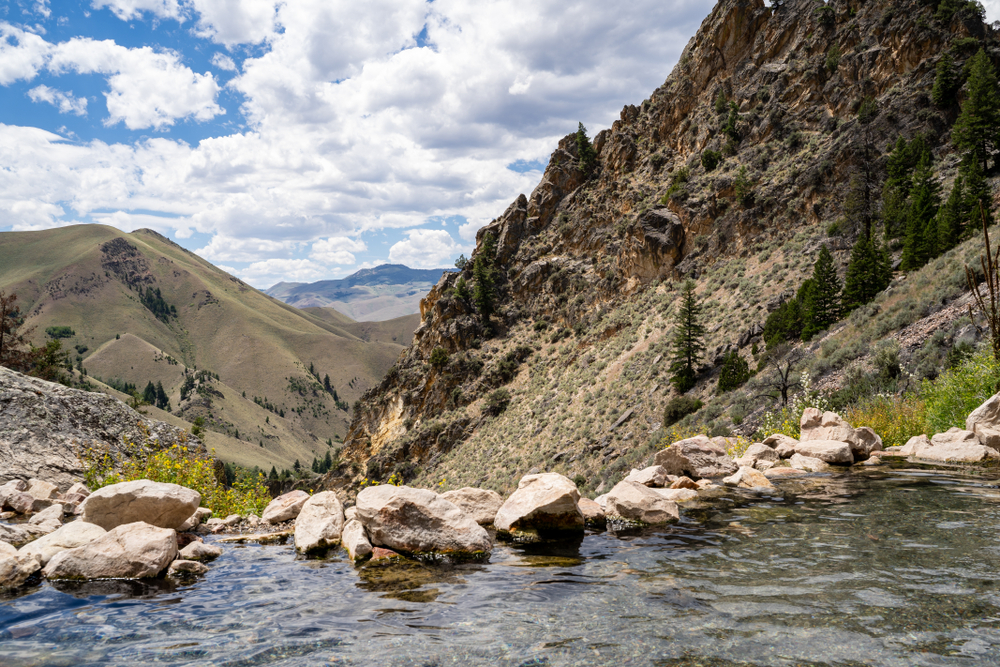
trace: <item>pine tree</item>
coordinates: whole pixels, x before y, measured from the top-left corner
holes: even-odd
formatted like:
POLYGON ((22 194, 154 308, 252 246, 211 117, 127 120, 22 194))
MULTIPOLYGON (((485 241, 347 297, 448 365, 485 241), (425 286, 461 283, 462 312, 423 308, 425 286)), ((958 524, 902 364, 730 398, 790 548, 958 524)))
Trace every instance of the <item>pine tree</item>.
POLYGON ((952 129, 952 141, 957 147, 969 151, 976 151, 983 170, 987 170, 990 156, 1000 145, 1000 96, 996 74, 991 61, 985 50, 981 48, 967 63, 968 79, 966 85, 966 98, 962 104, 960 114, 952 129))
POLYGON ((324 473, 329 472, 333 466, 332 457, 329 449, 326 453, 323 463, 324 473))
POLYGON ((962 176, 958 175, 955 180, 951 191, 944 205, 939 209, 937 219, 937 247, 940 252, 944 252, 956 246, 961 239, 966 218, 965 205, 965 190, 962 176))
POLYGON ((325 391, 332 394, 333 390, 330 379, 329 375, 325 374, 323 383, 325 391))
POLYGON ((918 136, 910 142, 899 136, 889 156, 886 167, 887 178, 883 186, 882 199, 882 214, 886 238, 894 238, 905 234, 913 172, 923 155, 928 152, 925 142, 918 136))
POLYGON ((162 382, 158 381, 155 389, 156 393, 156 397, 155 404, 157 408, 169 410, 169 399, 163 387, 162 382))
POLYGON ((296 459, 293 465, 293 468, 295 472, 299 472, 301 469, 301 465, 298 459, 296 459))
POLYGON ((954 62, 950 54, 946 51, 939 60, 936 66, 936 75, 931 97, 934 105, 942 109, 950 107, 954 104, 958 90, 961 86, 961 79, 955 69, 954 62))
POLYGON ((473 274, 475 281, 473 293, 473 301, 484 322, 489 320, 494 311, 496 271, 495 266, 496 245, 495 238, 491 233, 487 233, 483 240, 482 246, 476 256, 474 263, 473 274))
POLYGON ((695 282, 687 280, 682 287, 681 302, 675 318, 675 330, 673 334, 673 352, 670 366, 671 382, 679 392, 684 393, 694 387, 696 379, 696 367, 705 349, 704 344, 705 328, 701 321, 703 306, 699 304, 695 292, 695 282))
POLYGON ((586 177, 590 177, 597 165, 597 154, 590 141, 587 136, 586 129, 581 121, 578 125, 578 129, 576 135, 576 141, 578 156, 578 168, 586 177))
POLYGON ((150 380, 143 391, 142 400, 147 404, 152 405, 156 405, 156 389, 153 383, 150 380))
POLYGON ((315 456, 311 464, 311 471, 318 474, 320 472, 318 459, 315 456))
POLYGON ((717 389, 718 394, 735 389, 743 385, 751 376, 749 364, 737 351, 733 350, 725 355, 720 372, 717 389))
POLYGON ((278 476, 278 474, 275 467, 272 464, 272 468, 268 476, 269 480, 277 480, 278 476))
POLYGON ((845 314, 873 300, 875 296, 887 287, 891 281, 892 275, 890 260, 886 248, 880 247, 874 236, 861 234, 852 249, 846 273, 842 298, 842 312, 845 314))
POLYGON ((808 296, 805 319, 806 323, 803 329, 802 338, 807 340, 820 331, 824 330, 839 319, 840 314, 841 286, 834 263, 832 255, 825 244, 820 249, 817 259, 814 265, 812 279, 813 284, 808 296))
POLYGON ((937 185, 932 176, 929 150, 923 156, 913 175, 913 183, 910 193, 910 203, 907 214, 906 231, 903 248, 901 268, 905 271, 911 271, 920 268, 936 255, 937 228, 935 220, 940 202, 937 185))
POLYGON ((977 230, 981 228, 982 222, 980 210, 985 213, 987 226, 995 224, 992 212, 992 194, 976 154, 974 152, 966 155, 960 168, 960 173, 963 177, 965 186, 964 215, 964 230, 965 236, 970 236, 977 230))
POLYGON ((468 301, 472 298, 466 281, 464 276, 460 276, 456 282, 454 290, 454 296, 459 299, 464 301, 468 301))

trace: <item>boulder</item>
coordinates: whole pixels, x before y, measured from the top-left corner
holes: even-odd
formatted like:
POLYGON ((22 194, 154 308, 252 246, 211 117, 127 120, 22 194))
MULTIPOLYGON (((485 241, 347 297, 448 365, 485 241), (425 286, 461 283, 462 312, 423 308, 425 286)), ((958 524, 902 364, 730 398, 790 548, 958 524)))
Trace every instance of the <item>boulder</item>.
POLYGON ((341 537, 341 544, 348 552, 350 558, 356 561, 369 557, 372 553, 373 548, 368 539, 363 525, 356 519, 351 519, 345 525, 341 537))
POLYGON ((36 555, 40 560, 42 566, 46 565, 55 555, 62 551, 83 546, 90 543, 104 535, 107 531, 99 526, 81 521, 74 521, 64 525, 59 529, 28 544, 20 549, 21 553, 36 555))
POLYGON ((65 496, 77 494, 83 496, 84 498, 90 495, 91 492, 85 484, 78 482, 71 485, 64 495, 65 496))
POLYGON ((178 557, 182 559, 194 561, 206 561, 213 560, 222 555, 223 549, 215 545, 210 545, 200 541, 195 541, 190 543, 179 551, 178 557))
POLYGON ((672 481, 665 468, 659 465, 654 465, 641 470, 632 470, 625 480, 641 484, 645 486, 661 488, 667 486, 672 481))
POLYGON ((774 490, 774 486, 763 473, 749 466, 741 466, 739 470, 733 475, 722 479, 724 485, 740 488, 774 490))
POLYGON ((967 416, 965 424, 966 430, 975 433, 982 445, 995 449, 1000 450, 1000 394, 996 394, 988 399, 967 416))
POLYGON ((63 505, 64 513, 68 515, 82 513, 82 509, 81 507, 87 496, 81 494, 75 493, 73 494, 65 494, 60 498, 59 503, 63 505))
POLYGON ((373 545, 411 554, 428 553, 455 555, 478 555, 491 551, 492 544, 489 534, 468 515, 455 505, 429 490, 389 485, 365 487, 357 496, 357 515, 373 545))
POLYGON ((346 509, 345 510, 345 522, 357 519, 357 512, 356 508, 352 506, 346 509))
POLYGON ((10 553, 9 547, 0 548, 0 592, 17 588, 21 586, 34 574, 41 568, 41 564, 37 556, 33 554, 22 554, 18 552, 10 553))
POLYGON ((855 441, 851 444, 852 454, 856 460, 863 460, 871 456, 873 452, 881 451, 883 447, 882 439, 869 427, 859 427, 854 429, 855 437, 855 441))
POLYGON ((827 472, 830 468, 829 464, 818 458, 811 457, 796 453, 788 461, 790 467, 796 469, 808 472, 827 472))
POLYGON ((520 481, 517 490, 506 500, 497 513, 494 524, 497 529, 506 533, 519 534, 527 538, 532 534, 537 535, 539 531, 583 531, 585 523, 584 517, 578 505, 580 495, 575 484, 565 476, 555 473, 542 473, 524 476, 520 481))
POLYGON ((41 511, 52 505, 52 501, 45 499, 38 499, 23 491, 11 493, 7 498, 5 505, 15 512, 24 515, 30 515, 41 511))
POLYGON ((666 469, 668 474, 679 476, 685 475, 693 479, 719 477, 731 474, 737 470, 737 466, 729 456, 725 447, 703 435, 676 442, 655 455, 653 463, 666 469))
MULTIPOLYGON (((777 466, 769 469, 763 473, 768 479, 779 479, 789 477, 795 477, 802 476, 810 472, 799 468, 795 468, 788 466, 777 466)), ((794 455, 792 457, 799 456, 799 460, 814 461, 825 466, 822 462, 817 459, 808 459, 799 455, 794 455)))
POLYGON ((772 448, 761 443, 755 443, 750 445, 740 458, 735 460, 736 464, 741 467, 756 467, 758 463, 764 463, 769 464, 765 467, 771 467, 780 460, 777 452, 772 448))
POLYGON ((0 541, 0 557, 11 556, 17 553, 18 549, 12 545, 6 542, 0 541))
POLYGON ((675 521, 679 519, 679 511, 676 503, 666 498, 658 492, 663 490, 649 488, 644 485, 624 480, 616 485, 607 495, 606 508, 606 516, 611 517, 619 517, 631 522, 647 524, 661 524, 675 521))
POLYGON ((689 489, 696 490, 700 488, 700 484, 685 476, 681 476, 671 483, 669 489, 689 489))
POLYGON ((652 490, 662 497, 677 503, 685 502, 694 499, 698 497, 698 491, 690 488, 657 488, 652 490))
POLYGON ((172 530, 181 526, 197 509, 201 501, 201 495, 195 491, 175 484, 155 482, 143 479, 110 485, 93 492, 84 502, 82 517, 84 521, 98 525, 108 531, 122 525, 141 522, 149 525, 172 530))
POLYGON ((41 526, 26 524, 6 524, 0 523, 0 541, 19 547, 40 537, 53 531, 41 526))
POLYGON ((990 447, 985 446, 980 443, 976 434, 970 431, 957 428, 952 428, 944 433, 936 434, 930 438, 930 446, 924 446, 922 442, 914 447, 913 455, 920 459, 945 462, 977 462, 1000 459, 1000 452, 990 447))
POLYGON ((199 575, 206 574, 210 569, 202 563, 191 560, 175 560, 169 564, 168 575, 174 576, 182 574, 199 575))
POLYGON ((775 433, 765 438, 761 443, 776 450, 781 458, 789 458, 794 451, 794 446, 798 440, 782 433, 775 433), (781 456, 781 449, 789 450, 788 457, 781 456))
POLYGON ((925 433, 921 435, 911 437, 903 446, 890 448, 884 451, 882 455, 899 456, 914 456, 918 450, 932 446, 930 440, 925 433))
POLYGON ((602 506, 595 501, 584 497, 581 497, 578 503, 580 510, 584 517, 585 525, 590 526, 604 526, 606 523, 605 512, 602 506))
POLYGON ((45 567, 43 573, 48 579, 99 579, 118 578, 131 579, 156 577, 173 561, 177 554, 176 531, 140 521, 117 526, 102 536, 86 545, 62 551, 54 556, 45 567))
POLYGON ((294 531, 294 541, 296 549, 303 553, 332 546, 339 544, 344 524, 344 515, 342 506, 334 491, 325 491, 314 495, 307 500, 295 520, 294 531))
POLYGON ((811 440, 822 440, 844 442, 854 446, 857 442, 857 437, 854 428, 836 413, 828 411, 820 413, 819 409, 807 408, 803 413, 800 423, 800 440, 804 441, 811 440))
POLYGON ((64 507, 60 504, 55 504, 34 515, 28 522, 31 525, 35 525, 54 524, 54 530, 59 528, 62 524, 62 520, 64 512, 64 507))
POLYGON ((796 453, 802 456, 819 459, 825 463, 834 464, 845 464, 850 465, 854 462, 850 444, 844 441, 822 440, 804 440, 797 443, 795 447, 796 453))
POLYGON ((499 509, 503 503, 503 499, 496 491, 470 487, 444 492, 441 497, 457 506, 467 514, 480 525, 492 525, 499 509))
POLYGON ((301 490, 295 490, 279 496, 271 501, 265 509, 261 517, 264 522, 272 524, 280 523, 291 520, 297 517, 302 507, 309 498, 309 494, 301 490))
POLYGON ((58 488, 55 484, 34 478, 28 481, 28 487, 25 492, 37 499, 42 500, 48 500, 55 501, 59 496, 58 488))
POLYGON ((196 516, 192 515, 183 523, 176 529, 179 532, 185 532, 192 531, 200 525, 200 522, 196 516))

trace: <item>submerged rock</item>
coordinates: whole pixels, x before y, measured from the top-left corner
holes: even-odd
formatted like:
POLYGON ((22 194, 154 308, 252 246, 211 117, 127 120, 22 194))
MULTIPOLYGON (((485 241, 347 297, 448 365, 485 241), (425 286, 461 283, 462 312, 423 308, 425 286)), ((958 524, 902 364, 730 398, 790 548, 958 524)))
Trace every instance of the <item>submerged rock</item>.
POLYGON ((39 557, 34 554, 24 554, 19 552, 12 546, 4 542, 0 542, 0 592, 20 587, 34 574, 42 567, 39 557))
POLYGON ((693 479, 719 477, 734 473, 738 467, 729 456, 725 447, 703 435, 675 442, 654 456, 654 465, 663 466, 668 474, 678 476, 685 475, 693 479))
POLYGON ((342 505, 334 492, 326 491, 314 495, 305 502, 295 521, 294 534, 295 549, 303 553, 332 546, 339 544, 344 524, 344 515, 342 505))
POLYGON ((167 574, 175 576, 180 574, 201 575, 206 574, 209 570, 208 566, 196 561, 179 559, 170 563, 167 574))
POLYGON ((456 505, 480 525, 492 525, 499 509, 503 503, 503 498, 495 491, 471 487, 466 487, 446 492, 441 494, 442 498, 456 505))
POLYGON ((471 556, 487 553, 492 549, 492 543, 488 533, 469 516, 455 505, 431 491, 403 486, 380 485, 365 488, 358 494, 356 508, 358 518, 364 526, 373 546, 381 546, 398 551, 415 554, 428 553, 471 556))
POLYGON ((372 554, 373 548, 367 536, 364 526, 356 519, 351 519, 345 524, 341 538, 341 544, 348 552, 351 559, 357 561, 368 557, 372 554))
POLYGON ((609 492, 606 503, 606 513, 608 517, 620 517, 628 521, 646 524, 661 524, 675 521, 679 519, 679 511, 676 503, 666 498, 660 494, 658 489, 652 489, 634 482, 623 480, 609 492))
POLYGON ((276 524, 295 519, 298 515, 302 507, 309 498, 309 494, 301 490, 295 490, 279 496, 271 501, 265 509, 261 518, 265 523, 276 524))
POLYGON ((180 527, 199 507, 202 498, 198 492, 176 484, 155 482, 143 479, 115 484, 100 489, 89 495, 83 505, 82 519, 108 530, 124 525, 139 522, 171 530, 180 527))
POLYGON ((104 535, 107 531, 99 526, 82 521, 75 521, 62 526, 57 530, 34 541, 29 543, 20 550, 21 553, 34 554, 39 557, 43 566, 47 564, 54 556, 62 551, 83 546, 90 543, 104 535))
POLYGON ((514 493, 506 500, 498 512, 494 524, 497 530, 527 538, 539 537, 539 532, 582 532, 585 525, 584 517, 578 505, 580 495, 575 484, 565 476, 555 473, 541 473, 523 477, 514 493))
POLYGON ((763 473, 751 467, 743 466, 733 475, 725 478, 722 481, 724 485, 740 488, 774 490, 774 486, 763 473))
POLYGON ((134 579, 158 576, 173 561, 177 554, 176 532, 172 529, 162 528, 141 521, 118 526, 86 545, 62 551, 54 556, 45 567, 43 573, 48 579, 107 579, 111 578, 134 579))

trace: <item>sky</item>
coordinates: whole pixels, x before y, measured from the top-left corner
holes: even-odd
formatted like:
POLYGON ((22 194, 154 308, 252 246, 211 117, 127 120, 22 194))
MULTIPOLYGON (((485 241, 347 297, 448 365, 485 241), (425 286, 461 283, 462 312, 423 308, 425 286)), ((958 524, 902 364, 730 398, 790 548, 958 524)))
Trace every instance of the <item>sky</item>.
MULTIPOLYGON (((519 193, 530 194, 559 139, 583 122, 591 135, 611 125, 625 104, 639 104, 666 79, 682 50, 715 3, 706 0, 354 0, 7 0, 0 4, 0 231, 38 230, 80 223, 102 223, 127 231, 150 227, 256 287, 337 278, 389 261, 419 268, 446 267, 474 248, 475 232, 503 212, 519 193)), ((1000 0, 986 3, 990 20, 1000 17, 1000 0)))

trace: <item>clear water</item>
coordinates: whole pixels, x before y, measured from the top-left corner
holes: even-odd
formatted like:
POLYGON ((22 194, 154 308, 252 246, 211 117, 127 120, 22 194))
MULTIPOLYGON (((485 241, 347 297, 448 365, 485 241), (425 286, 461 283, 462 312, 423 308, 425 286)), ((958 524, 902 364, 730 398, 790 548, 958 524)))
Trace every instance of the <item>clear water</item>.
POLYGON ((686 512, 685 522, 671 528, 628 533, 588 533, 581 543, 532 549, 500 545, 488 563, 448 567, 421 565, 356 567, 338 556, 316 561, 297 559, 291 546, 230 546, 206 576, 183 585, 110 582, 70 585, 43 583, 14 597, 0 598, 0 663, 5 667, 36 665, 512 665, 649 665, 653 666, 812 665, 1000 665, 1000 472, 922 469, 903 464, 893 467, 783 483, 781 499, 737 496, 686 512))

